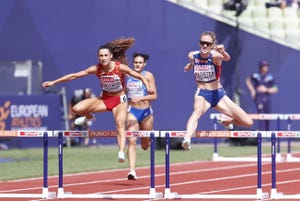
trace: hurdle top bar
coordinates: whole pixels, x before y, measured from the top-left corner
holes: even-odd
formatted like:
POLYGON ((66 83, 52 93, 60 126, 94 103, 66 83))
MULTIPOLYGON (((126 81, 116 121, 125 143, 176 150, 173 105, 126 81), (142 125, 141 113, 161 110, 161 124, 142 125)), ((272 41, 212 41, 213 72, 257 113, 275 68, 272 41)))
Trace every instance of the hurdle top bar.
MULTIPOLYGON (((276 138, 300 138, 300 131, 196 131, 193 136, 193 137, 198 138, 257 138, 258 134, 260 133, 262 137, 266 138, 270 138, 274 132, 276 138)), ((175 138, 184 137, 186 133, 186 131, 160 131, 160 136, 165 138, 168 133, 170 138, 175 138)))
MULTIPOLYGON (((78 131, 61 131, 57 130, 55 131, 54 132, 54 136, 58 136, 60 132, 61 134, 62 132, 62 136, 67 137, 89 137, 93 138, 100 137, 116 137, 118 134, 118 132, 114 130, 102 130, 78 131)), ((126 137, 150 137, 151 133, 153 133, 155 137, 159 137, 160 132, 158 131, 125 131, 126 137)))
POLYGON ((48 137, 52 137, 53 135, 53 131, 42 131, 26 130, 23 131, 19 130, 0 130, 0 137, 43 137, 45 133, 46 132, 48 137))
MULTIPOLYGON (((263 113, 259 114, 247 114, 254 120, 278 120, 276 119, 285 120, 289 120, 287 119, 294 120, 300 120, 300 114, 286 114, 274 113, 272 114, 263 113)), ((231 118, 226 115, 221 113, 211 113, 210 115, 210 119, 221 118, 231 118)))
MULTIPOLYGON (((105 130, 99 131, 101 130, 95 131, 57 131, 59 130, 53 131, 28 131, 6 130, 0 130, 0 137, 43 137, 46 132, 49 137, 57 137, 61 133, 65 137, 116 137, 118 133, 117 131, 105 130)), ((276 137, 281 138, 300 138, 300 131, 225 131, 218 131, 212 130, 214 131, 196 131, 193 136, 197 138, 256 138, 260 132, 262 137, 270 138, 274 132, 276 137)), ((126 137, 150 137, 152 133, 156 137, 166 137, 167 134, 169 134, 169 137, 183 137, 186 135, 186 131, 126 131, 126 137)))

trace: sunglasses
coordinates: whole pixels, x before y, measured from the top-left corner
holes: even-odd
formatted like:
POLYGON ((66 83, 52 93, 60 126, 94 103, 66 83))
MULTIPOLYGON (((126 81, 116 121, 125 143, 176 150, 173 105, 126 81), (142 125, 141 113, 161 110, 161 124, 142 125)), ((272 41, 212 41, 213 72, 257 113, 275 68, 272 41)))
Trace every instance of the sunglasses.
POLYGON ((213 43, 205 41, 199 41, 200 45, 205 46, 203 45, 210 46, 213 44, 213 43))

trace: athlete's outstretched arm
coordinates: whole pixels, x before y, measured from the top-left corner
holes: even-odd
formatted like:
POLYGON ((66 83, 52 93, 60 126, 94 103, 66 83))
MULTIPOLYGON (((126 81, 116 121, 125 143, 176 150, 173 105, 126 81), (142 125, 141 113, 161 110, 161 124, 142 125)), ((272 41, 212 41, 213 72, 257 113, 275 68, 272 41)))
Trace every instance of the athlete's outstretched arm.
POLYGON ((69 81, 74 80, 81 77, 87 76, 87 75, 95 73, 97 69, 98 68, 94 65, 89 67, 84 70, 75 73, 71 73, 63 76, 59 78, 52 81, 47 81, 42 83, 42 86, 45 87, 49 87, 54 85, 58 83, 65 82, 69 81))

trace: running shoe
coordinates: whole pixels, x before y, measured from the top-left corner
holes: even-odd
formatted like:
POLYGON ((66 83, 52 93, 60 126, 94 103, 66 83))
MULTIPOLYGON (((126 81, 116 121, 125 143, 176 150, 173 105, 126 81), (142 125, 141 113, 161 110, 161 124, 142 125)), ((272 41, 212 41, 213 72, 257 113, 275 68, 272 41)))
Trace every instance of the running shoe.
POLYGON ((128 174, 127 178, 129 179, 127 180, 136 180, 138 178, 135 171, 130 171, 128 174))
POLYGON ((84 116, 80 117, 76 119, 75 118, 74 124, 78 126, 81 126, 85 124, 89 121, 95 121, 96 119, 94 116, 90 119, 88 119, 84 116))
POLYGON ((118 161, 121 163, 126 161, 124 152, 120 151, 118 154, 118 161))
POLYGON ((224 125, 223 121, 225 120, 221 118, 217 118, 217 123, 218 123, 223 126, 225 126, 223 127, 227 130, 233 130, 234 129, 234 125, 232 124, 224 125))
POLYGON ((183 143, 181 144, 184 149, 190 151, 191 149, 191 140, 183 138, 185 139, 181 142, 183 143))

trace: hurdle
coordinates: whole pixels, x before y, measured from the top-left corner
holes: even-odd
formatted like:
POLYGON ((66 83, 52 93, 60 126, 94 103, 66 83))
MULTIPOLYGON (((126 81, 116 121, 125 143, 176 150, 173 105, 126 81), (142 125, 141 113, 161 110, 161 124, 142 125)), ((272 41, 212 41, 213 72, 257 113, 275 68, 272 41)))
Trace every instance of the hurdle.
POLYGON ((63 183, 63 137, 86 137, 88 136, 92 138, 99 137, 116 137, 118 133, 115 131, 54 131, 54 136, 58 136, 58 151, 59 157, 58 155, 59 163, 59 183, 57 195, 57 198, 77 198, 81 199, 83 198, 87 199, 89 198, 96 199, 94 198, 105 199, 129 199, 127 198, 136 199, 159 199, 163 197, 162 192, 156 192, 155 185, 155 137, 159 137, 159 131, 126 131, 126 137, 150 137, 151 146, 150 147, 150 176, 151 174, 150 183, 150 189, 149 194, 103 194, 99 193, 89 194, 74 194, 71 192, 64 192, 63 183))
POLYGON ((165 161, 166 175, 164 199, 169 199, 266 199, 269 197, 269 193, 262 192, 262 163, 261 156, 262 152, 261 149, 261 145, 262 135, 265 134, 261 132, 247 131, 196 131, 194 137, 217 138, 241 137, 247 137, 257 138, 258 142, 257 151, 257 185, 256 194, 238 194, 234 195, 226 194, 179 194, 176 192, 171 192, 170 187, 170 145, 170 137, 184 137, 186 133, 185 131, 161 131, 161 137, 165 137, 165 161))
MULTIPOLYGON (((250 117, 254 120, 276 120, 277 124, 277 131, 281 130, 280 120, 288 120, 289 118, 293 118, 293 120, 297 120, 299 118, 300 121, 300 115, 296 114, 280 114, 275 113, 273 114, 249 114, 250 117)), ((227 157, 219 156, 218 151, 218 144, 217 139, 214 139, 214 151, 212 159, 214 161, 255 161, 258 159, 254 158, 232 157, 227 157)), ((220 118, 225 119, 230 117, 220 113, 211 113, 210 115, 210 119, 214 120, 214 130, 217 130, 217 119, 220 118)), ((280 140, 277 140, 277 153, 276 155, 277 159, 276 161, 280 162, 284 160, 284 159, 281 154, 280 147, 280 140)), ((263 161, 271 162, 272 159, 269 157, 263 157, 262 160, 263 161)), ((290 153, 291 151, 290 145, 292 140, 288 139, 288 140, 288 148, 290 153)), ((295 159, 290 155, 286 156, 292 159, 295 159)), ((290 126, 290 124, 288 124, 288 129, 290 126)))
POLYGON ((300 131, 279 131, 275 132, 272 132, 271 135, 271 140, 272 144, 271 146, 272 160, 271 165, 272 163, 272 185, 270 195, 270 199, 291 199, 300 200, 300 194, 288 195, 286 193, 286 195, 281 192, 277 192, 276 181, 276 155, 275 157, 276 148, 275 143, 276 145, 276 140, 280 138, 300 138, 300 131))
MULTIPOLYGON (((286 156, 286 161, 289 162, 300 162, 300 158, 299 158, 292 156, 291 143, 291 139, 293 139, 289 137, 288 139, 287 137, 288 148, 286 156)), ((300 114, 285 114, 285 119, 287 119, 287 130, 290 131, 292 130, 292 120, 300 120, 300 114)))
POLYGON ((49 192, 48 189, 48 137, 52 137, 54 132, 50 131, 28 131, 8 130, 1 130, 0 133, 0 137, 42 137, 43 139, 43 183, 42 192, 33 194, 27 193, 28 194, 22 193, 0 193, 0 198, 40 198, 45 199, 57 197, 55 192, 49 192))

